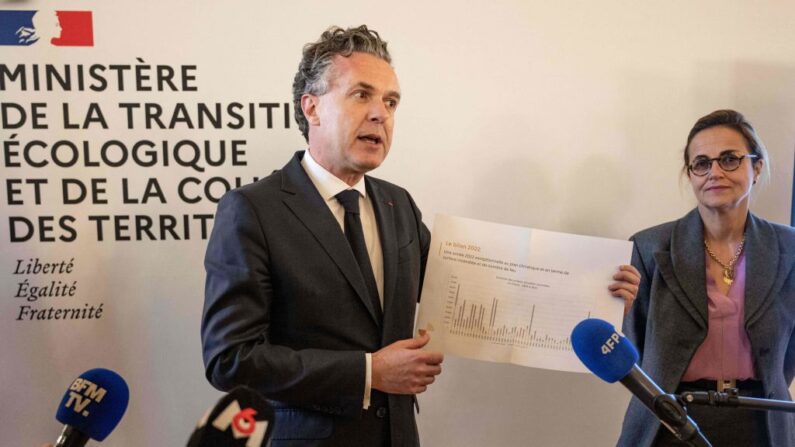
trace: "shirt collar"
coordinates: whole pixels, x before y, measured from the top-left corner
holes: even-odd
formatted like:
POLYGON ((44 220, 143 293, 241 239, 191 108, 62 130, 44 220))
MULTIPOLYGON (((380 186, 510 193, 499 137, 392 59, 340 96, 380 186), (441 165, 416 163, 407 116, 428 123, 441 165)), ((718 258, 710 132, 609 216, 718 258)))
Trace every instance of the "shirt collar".
POLYGON ((356 189, 363 197, 367 198, 364 176, 355 185, 351 186, 335 176, 314 160, 309 150, 306 150, 302 159, 301 164, 312 182, 325 202, 335 199, 336 194, 348 189, 356 189))

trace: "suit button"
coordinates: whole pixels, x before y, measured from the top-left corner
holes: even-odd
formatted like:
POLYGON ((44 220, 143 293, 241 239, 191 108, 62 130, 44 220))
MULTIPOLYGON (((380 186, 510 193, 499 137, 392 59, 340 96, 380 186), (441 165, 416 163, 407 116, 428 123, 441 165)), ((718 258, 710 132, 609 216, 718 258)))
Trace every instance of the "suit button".
POLYGON ((376 417, 379 418, 384 418, 387 414, 387 408, 383 407, 379 407, 376 411, 376 417))

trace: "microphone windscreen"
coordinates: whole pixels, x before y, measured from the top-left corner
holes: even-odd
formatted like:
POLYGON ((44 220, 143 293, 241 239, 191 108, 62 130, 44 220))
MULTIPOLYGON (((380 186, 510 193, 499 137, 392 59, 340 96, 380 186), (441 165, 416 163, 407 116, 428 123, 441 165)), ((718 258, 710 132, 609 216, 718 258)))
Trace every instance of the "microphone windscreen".
POLYGON ((572 332, 571 339, 574 351, 582 363, 594 374, 606 382, 613 383, 625 377, 639 360, 639 355, 636 349, 627 338, 617 332, 612 324, 603 320, 590 318, 582 321, 576 325, 572 332))
POLYGON ((64 395, 56 413, 56 419, 62 423, 73 427, 93 440, 100 441, 104 440, 117 425, 126 411, 129 399, 129 389, 123 378, 113 371, 101 368, 97 368, 87 371, 74 380, 64 395))
POLYGON ((255 447, 266 446, 273 428, 274 411, 270 404, 259 393, 248 387, 240 386, 235 388, 220 399, 216 405, 207 411, 197 425, 188 442, 187 447, 219 447, 236 446, 255 447))

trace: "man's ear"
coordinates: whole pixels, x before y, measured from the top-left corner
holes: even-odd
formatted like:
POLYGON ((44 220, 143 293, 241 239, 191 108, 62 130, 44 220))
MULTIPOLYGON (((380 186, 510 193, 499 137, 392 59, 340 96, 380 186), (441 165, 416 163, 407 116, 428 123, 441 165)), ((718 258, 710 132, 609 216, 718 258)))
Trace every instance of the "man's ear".
POLYGON ((308 94, 304 94, 301 98, 301 107, 304 114, 309 124, 316 126, 320 124, 320 120, 317 112, 317 108, 319 100, 319 96, 308 94))

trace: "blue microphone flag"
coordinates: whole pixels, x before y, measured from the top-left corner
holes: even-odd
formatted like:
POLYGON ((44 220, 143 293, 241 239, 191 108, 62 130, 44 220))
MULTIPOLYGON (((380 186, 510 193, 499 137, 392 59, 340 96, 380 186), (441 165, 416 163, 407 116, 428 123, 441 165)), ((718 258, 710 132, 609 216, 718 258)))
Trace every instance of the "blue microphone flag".
POLYGON ((99 368, 87 371, 74 380, 64 395, 56 413, 56 418, 59 422, 73 427, 93 440, 100 441, 104 440, 117 425, 125 412, 129 401, 129 389, 123 378, 111 370, 99 368))
POLYGON ((571 337, 572 345, 576 355, 585 366, 594 374, 606 382, 613 383, 625 377, 640 358, 636 349, 627 338, 617 332, 612 324, 603 320, 591 318, 582 321, 573 329, 571 337))

